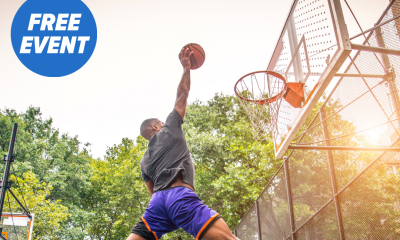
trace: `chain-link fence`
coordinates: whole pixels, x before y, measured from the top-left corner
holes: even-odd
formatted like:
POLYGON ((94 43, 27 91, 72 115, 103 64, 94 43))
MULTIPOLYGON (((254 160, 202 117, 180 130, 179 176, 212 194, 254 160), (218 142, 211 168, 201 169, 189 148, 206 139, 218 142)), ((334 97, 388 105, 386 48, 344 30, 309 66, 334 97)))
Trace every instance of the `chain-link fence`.
MULTIPOLYGON (((290 152, 279 170, 235 229, 236 236, 243 240, 248 239, 305 239, 309 240, 322 239, 347 239, 351 240, 383 239, 387 240, 400 239, 400 152, 392 151, 380 151, 310 150, 301 150, 297 149, 290 152)), ((353 51, 343 72, 351 74, 370 74, 365 77, 349 77, 335 78, 326 92, 308 118, 292 144, 298 146, 391 147, 400 148, 400 101, 398 91, 400 84, 400 77, 395 74, 400 72, 400 56, 361 51, 353 51), (385 75, 385 77, 371 77, 371 75, 385 75)), ((365 45, 400 50, 400 17, 361 36, 365 45)), ((391 2, 377 24, 383 23, 400 15, 400 0, 391 2)))

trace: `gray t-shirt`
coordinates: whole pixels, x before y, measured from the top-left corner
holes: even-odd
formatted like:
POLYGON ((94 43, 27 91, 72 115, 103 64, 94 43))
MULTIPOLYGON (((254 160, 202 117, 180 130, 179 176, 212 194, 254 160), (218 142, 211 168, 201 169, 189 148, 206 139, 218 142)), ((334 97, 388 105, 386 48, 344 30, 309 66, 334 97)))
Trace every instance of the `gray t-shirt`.
POLYGON ((194 172, 195 174, 194 164, 190 154, 182 128, 183 119, 175 109, 169 114, 169 115, 162 129, 150 138, 148 147, 140 163, 143 180, 147 182, 151 179, 154 183, 154 191, 158 191, 167 188, 173 183, 180 172, 182 173, 183 181, 194 188, 194 172))

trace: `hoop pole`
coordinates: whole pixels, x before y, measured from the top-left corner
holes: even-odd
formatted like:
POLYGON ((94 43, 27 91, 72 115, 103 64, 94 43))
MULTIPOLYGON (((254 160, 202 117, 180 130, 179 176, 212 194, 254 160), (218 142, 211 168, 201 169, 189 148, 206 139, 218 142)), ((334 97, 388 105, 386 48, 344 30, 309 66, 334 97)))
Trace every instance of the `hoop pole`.
POLYGON ((0 214, 4 213, 3 212, 4 203, 6 191, 7 191, 9 175, 11 164, 13 160, 13 154, 15 143, 18 128, 18 124, 14 123, 9 146, 8 154, 5 158, 6 163, 4 172, 3 179, 1 186, 0 205, 0 214))
POLYGON ((11 188, 11 183, 9 180, 10 171, 11 165, 14 160, 14 155, 13 155, 15 144, 16 137, 18 128, 18 124, 14 123, 11 137, 9 147, 8 154, 5 158, 6 164, 2 182, 1 185, 0 206, 0 217, 3 213, 3 207, 4 209, 5 196, 7 189, 15 199, 29 219, 32 220, 32 217, 29 212, 16 197, 10 188, 11 188))

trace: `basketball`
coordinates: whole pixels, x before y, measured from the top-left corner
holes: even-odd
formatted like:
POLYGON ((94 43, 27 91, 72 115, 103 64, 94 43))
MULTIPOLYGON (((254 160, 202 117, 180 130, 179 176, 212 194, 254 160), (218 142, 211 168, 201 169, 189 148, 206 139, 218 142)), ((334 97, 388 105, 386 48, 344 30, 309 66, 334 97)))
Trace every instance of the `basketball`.
POLYGON ((190 43, 186 45, 182 48, 189 48, 189 50, 193 52, 191 59, 190 57, 191 66, 191 70, 194 70, 200 68, 203 64, 205 60, 205 52, 203 48, 198 44, 194 43, 190 43))

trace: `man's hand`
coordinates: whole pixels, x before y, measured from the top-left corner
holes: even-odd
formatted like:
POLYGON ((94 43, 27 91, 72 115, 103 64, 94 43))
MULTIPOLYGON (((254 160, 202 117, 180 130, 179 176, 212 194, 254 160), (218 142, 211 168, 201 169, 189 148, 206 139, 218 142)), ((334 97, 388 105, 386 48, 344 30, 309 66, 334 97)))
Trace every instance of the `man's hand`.
POLYGON ((182 48, 182 49, 179 55, 179 58, 184 69, 188 68, 189 70, 191 66, 190 59, 193 53, 192 51, 189 52, 190 49, 188 48, 182 48))

